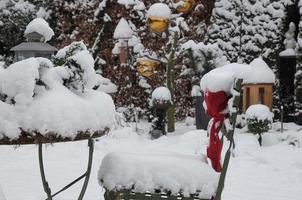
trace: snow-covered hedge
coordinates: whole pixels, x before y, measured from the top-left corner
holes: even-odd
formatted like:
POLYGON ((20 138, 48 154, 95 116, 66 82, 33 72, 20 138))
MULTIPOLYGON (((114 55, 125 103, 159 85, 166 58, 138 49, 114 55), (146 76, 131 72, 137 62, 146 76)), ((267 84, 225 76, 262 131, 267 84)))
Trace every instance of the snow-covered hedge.
POLYGON ((80 132, 91 133, 112 127, 115 116, 115 108, 112 98, 108 95, 100 91, 94 90, 97 84, 96 78, 97 76, 94 69, 94 61, 90 54, 82 44, 78 44, 83 49, 75 48, 70 48, 78 45, 72 44, 69 47, 59 51, 55 58, 55 64, 59 58, 62 61, 60 66, 56 66, 49 60, 45 58, 31 58, 12 64, 8 68, 0 70, 0 138, 18 139, 23 131, 30 133, 38 133, 44 135, 50 134, 73 138, 80 132))

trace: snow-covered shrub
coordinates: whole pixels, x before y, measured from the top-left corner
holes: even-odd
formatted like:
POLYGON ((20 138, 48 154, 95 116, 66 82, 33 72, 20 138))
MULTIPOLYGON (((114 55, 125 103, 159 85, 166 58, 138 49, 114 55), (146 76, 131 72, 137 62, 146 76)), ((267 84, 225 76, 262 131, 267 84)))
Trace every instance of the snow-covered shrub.
POLYGON ((249 132, 253 133, 254 134, 258 134, 259 136, 259 142, 261 146, 261 134, 268 131, 271 128, 272 124, 273 114, 269 109, 267 106, 260 104, 254 104, 256 105, 251 105, 246 111, 246 119, 247 125, 249 132))
POLYGON ((94 60, 92 56, 87 49, 83 42, 74 42, 69 45, 58 51, 58 53, 53 57, 53 61, 55 65, 63 67, 68 72, 68 76, 63 79, 63 84, 68 88, 74 90, 83 92, 85 88, 89 89, 93 88, 97 84, 96 79, 96 74, 94 68, 94 60))

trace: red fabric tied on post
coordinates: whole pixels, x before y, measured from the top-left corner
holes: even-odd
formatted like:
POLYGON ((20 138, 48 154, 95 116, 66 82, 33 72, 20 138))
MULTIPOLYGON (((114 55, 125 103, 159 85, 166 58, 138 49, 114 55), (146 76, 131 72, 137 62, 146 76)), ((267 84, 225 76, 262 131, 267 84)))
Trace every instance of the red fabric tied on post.
POLYGON ((225 92, 222 91, 216 92, 205 91, 205 102, 207 107, 206 110, 207 114, 209 114, 213 119, 210 131, 210 138, 209 145, 207 149, 207 156, 211 161, 212 166, 215 171, 220 173, 222 169, 220 161, 221 159, 222 144, 219 137, 219 132, 224 122, 225 114, 221 112, 223 112, 227 107, 228 99, 228 97, 225 92))

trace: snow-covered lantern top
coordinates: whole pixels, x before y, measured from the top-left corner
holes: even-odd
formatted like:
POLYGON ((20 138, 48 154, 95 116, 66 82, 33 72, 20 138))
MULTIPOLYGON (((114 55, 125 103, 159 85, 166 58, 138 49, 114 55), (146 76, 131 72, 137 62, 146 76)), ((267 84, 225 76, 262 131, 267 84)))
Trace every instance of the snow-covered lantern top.
POLYGON ((149 77, 153 75, 154 74, 159 63, 158 61, 154 60, 144 57, 142 58, 138 58, 137 61, 137 69, 139 73, 139 75, 146 77, 149 77))
POLYGON ((169 25, 171 16, 171 11, 169 7, 166 4, 162 3, 154 3, 149 9, 147 13, 147 17, 148 23, 149 26, 152 31, 157 33, 161 33, 166 31, 169 25))
POLYGON ((29 23, 26 28, 24 35, 27 41, 20 44, 10 49, 15 53, 15 61, 18 61, 23 60, 30 57, 41 57, 50 58, 57 50, 56 48, 46 43, 48 41, 53 37, 54 33, 53 31, 45 20, 41 18, 36 18, 29 23))
POLYGON ((251 68, 251 72, 250 73, 243 81, 243 111, 245 112, 250 105, 258 104, 262 104, 265 105, 271 109, 272 109, 273 86, 275 82, 275 74, 263 60, 260 56, 259 58, 254 59, 250 64, 251 68))
POLYGON ((167 109, 171 104, 171 95, 170 90, 166 87, 157 87, 152 93, 152 105, 157 108, 160 109, 167 109))
POLYGON ((127 63, 128 55, 128 41, 132 38, 133 34, 133 32, 128 23, 124 18, 121 18, 114 32, 114 39, 116 39, 118 40, 119 48, 119 55, 120 63, 122 64, 127 63))
POLYGON ((194 1, 196 0, 176 0, 176 8, 177 12, 182 13, 188 12, 191 8, 192 9, 196 2, 194 1))

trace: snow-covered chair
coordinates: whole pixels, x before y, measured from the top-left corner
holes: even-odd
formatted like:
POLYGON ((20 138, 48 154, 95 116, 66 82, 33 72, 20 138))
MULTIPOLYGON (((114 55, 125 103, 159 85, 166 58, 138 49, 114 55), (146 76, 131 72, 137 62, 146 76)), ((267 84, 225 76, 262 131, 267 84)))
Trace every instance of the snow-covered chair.
POLYGON ((209 199, 213 196, 216 191, 219 174, 214 171, 206 162, 206 158, 201 156, 193 155, 189 155, 170 153, 172 154, 144 154, 126 153, 114 152, 106 155, 103 160, 99 170, 98 179, 101 186, 105 188, 104 200, 131 199, 183 199, 187 200, 192 199, 200 199, 204 200, 209 199))

